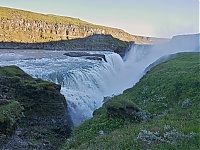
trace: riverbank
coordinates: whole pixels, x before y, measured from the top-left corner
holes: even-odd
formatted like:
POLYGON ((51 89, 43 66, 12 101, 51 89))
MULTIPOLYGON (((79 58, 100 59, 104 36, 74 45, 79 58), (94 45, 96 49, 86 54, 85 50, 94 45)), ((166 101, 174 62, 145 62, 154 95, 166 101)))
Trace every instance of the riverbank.
POLYGON ((33 78, 29 75, 24 72, 16 66, 6 66, 4 67, 0 67, 0 149, 54 149, 58 147, 62 142, 69 134, 71 132, 69 115, 67 113, 67 104, 64 96, 60 94, 60 90, 61 86, 56 84, 38 79, 33 78))
POLYGON ((178 56, 178 57, 162 63, 154 67, 143 77, 140 80, 134 87, 126 90, 122 94, 111 99, 93 113, 93 118, 86 121, 75 129, 65 144, 61 149, 114 149, 118 150, 125 149, 179 149, 187 150, 189 149, 194 150, 199 149, 199 118, 197 117, 199 112, 199 90, 200 85, 199 81, 200 77, 199 70, 199 53, 185 53, 178 56), (132 111, 139 112, 140 119, 131 113, 132 111), (120 117, 128 114, 133 117, 120 117), (129 105, 132 107, 134 109, 129 109, 129 105), (109 111, 111 107, 113 111, 109 111))

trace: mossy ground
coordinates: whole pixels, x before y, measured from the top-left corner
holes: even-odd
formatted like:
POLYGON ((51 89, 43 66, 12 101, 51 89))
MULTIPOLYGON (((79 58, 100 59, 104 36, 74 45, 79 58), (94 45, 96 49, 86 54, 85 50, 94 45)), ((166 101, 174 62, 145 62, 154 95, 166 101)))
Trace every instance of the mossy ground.
POLYGON ((27 74, 17 66, 7 66, 3 67, 0 67, 0 132, 0 149, 5 147, 6 140, 10 138, 11 133, 15 133, 15 128, 20 129, 20 133, 16 139, 24 140, 25 144, 23 148, 23 144, 19 142, 13 143, 15 140, 8 144, 11 148, 16 149, 21 149, 34 148, 35 145, 40 149, 44 147, 44 144, 46 149, 55 149, 61 142, 69 133, 71 131, 69 127, 70 122, 67 113, 67 105, 64 96, 60 94, 60 90, 61 86, 51 82, 44 81, 41 79, 36 79, 27 74), (1 136, 6 138, 1 138, 1 136))
POLYGON ((14 125, 16 125, 18 120, 19 120, 22 110, 23 110, 19 103, 19 102, 12 100, 10 100, 0 99, 0 128, 1 126, 0 130, 0 134, 9 134, 9 132, 12 132, 13 128, 17 126, 14 125))
POLYGON ((195 150, 200 149, 200 132, 199 128, 200 120, 199 116, 200 112, 199 106, 200 94, 200 60, 199 53, 186 53, 178 56, 178 57, 160 64, 155 67, 150 71, 132 88, 128 89, 122 94, 113 98, 112 101, 119 100, 130 100, 139 106, 141 109, 146 110, 151 113, 152 117, 150 120, 141 122, 128 119, 121 119, 117 118, 108 119, 106 115, 106 103, 99 109, 94 112, 94 117, 91 119, 86 121, 75 129, 72 133, 71 136, 61 149, 104 149, 123 150, 140 149, 165 150, 163 149, 180 150, 195 150), (103 135, 98 132, 102 130, 105 131, 103 135))

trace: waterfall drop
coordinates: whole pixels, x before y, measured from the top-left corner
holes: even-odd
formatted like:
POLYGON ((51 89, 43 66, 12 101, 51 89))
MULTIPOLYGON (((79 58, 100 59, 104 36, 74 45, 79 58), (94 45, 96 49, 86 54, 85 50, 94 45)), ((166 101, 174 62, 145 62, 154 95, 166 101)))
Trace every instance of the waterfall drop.
POLYGON ((104 51, 90 52, 88 53, 96 53, 105 55, 107 61, 93 60, 89 60, 84 58, 64 56, 64 51, 32 50, 1 50, 0 59, 0 66, 16 65, 32 76, 56 83, 61 85, 61 92, 65 97, 67 101, 69 113, 74 127, 77 126, 85 120, 91 118, 94 110, 102 106, 104 97, 121 94, 126 89, 132 87, 144 74, 145 68, 147 67, 158 59, 163 56, 180 52, 186 52, 199 51, 199 34, 190 41, 184 42, 184 38, 175 37, 175 42, 173 40, 165 44, 159 45, 133 45, 131 49, 126 53, 123 59, 117 53, 104 51), (175 43, 182 40, 181 44, 175 43))

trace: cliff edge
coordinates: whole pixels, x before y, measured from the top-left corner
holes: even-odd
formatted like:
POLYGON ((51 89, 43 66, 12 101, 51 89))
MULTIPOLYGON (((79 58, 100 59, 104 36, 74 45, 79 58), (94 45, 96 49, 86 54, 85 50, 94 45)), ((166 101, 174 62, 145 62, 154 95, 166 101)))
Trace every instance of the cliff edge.
POLYGON ((60 144, 63 139, 67 137, 70 132, 70 121, 67 112, 67 106, 66 101, 64 97, 60 92, 60 85, 38 79, 33 78, 24 72, 16 66, 7 66, 3 67, 0 67, 0 128, 0 149, 54 149, 60 144))

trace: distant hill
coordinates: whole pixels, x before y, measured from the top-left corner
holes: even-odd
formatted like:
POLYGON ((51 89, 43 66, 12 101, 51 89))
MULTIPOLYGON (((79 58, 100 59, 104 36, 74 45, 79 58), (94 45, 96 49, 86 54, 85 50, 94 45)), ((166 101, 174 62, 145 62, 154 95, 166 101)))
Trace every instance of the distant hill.
POLYGON ((3 7, 0 7, 0 42, 13 42, 32 43, 49 42, 54 41, 67 40, 81 38, 86 38, 86 37, 98 34, 108 35, 112 35, 113 37, 123 41, 130 42, 134 42, 138 44, 148 44, 158 42, 165 40, 166 39, 161 39, 149 37, 139 36, 132 35, 120 29, 113 28, 97 25, 92 24, 81 20, 76 18, 72 18, 63 16, 47 15, 37 13, 21 10, 3 7))

